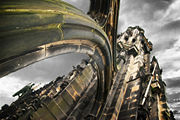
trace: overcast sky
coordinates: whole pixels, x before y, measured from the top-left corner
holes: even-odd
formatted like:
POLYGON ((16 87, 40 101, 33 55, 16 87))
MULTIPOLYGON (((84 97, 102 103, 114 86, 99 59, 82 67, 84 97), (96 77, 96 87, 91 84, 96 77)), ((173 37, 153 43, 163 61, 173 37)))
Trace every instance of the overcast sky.
MULTIPOLYGON (((171 102, 170 107, 174 110, 180 110, 180 0, 122 0, 121 3, 119 19, 119 32, 122 32, 126 30, 128 26, 137 26, 137 25, 141 27, 145 30, 145 35, 151 42, 152 40, 153 46, 154 48, 152 53, 157 57, 160 65, 163 70, 163 80, 165 80, 167 85, 167 93, 168 97, 171 102)), ((176 119, 180 119, 180 114, 176 114, 176 119)))
POLYGON ((17 99, 17 97, 13 98, 12 95, 19 90, 29 83, 31 82, 33 83, 40 84, 40 86, 42 86, 47 83, 51 81, 51 80, 55 80, 58 76, 62 76, 67 74, 72 70, 72 66, 75 66, 80 63, 82 59, 84 59, 88 58, 88 56, 84 54, 75 53, 71 54, 65 54, 47 59, 41 61, 33 64, 27 67, 10 74, 2 78, 0 78, 0 106, 4 105, 5 103, 8 104, 9 104, 16 99, 17 99))
MULTIPOLYGON (((153 53, 158 59, 160 65, 163 70, 163 78, 167 84, 167 92, 170 97, 174 99, 180 99, 180 86, 179 88, 180 82, 180 0, 121 0, 120 13, 119 17, 118 32, 120 33, 125 31, 128 26, 138 26, 142 27, 145 31, 145 35, 153 44, 154 50, 153 48, 153 53)), ((5 77, 0 80, 0 85, 4 85, 0 89, 0 96, 1 98, 0 105, 4 104, 4 101, 9 101, 11 96, 16 90, 21 88, 21 86, 26 84, 31 81, 35 81, 40 80, 40 82, 48 81, 48 80, 53 78, 53 76, 61 73, 64 74, 69 70, 71 69, 72 64, 76 64, 81 58, 80 56, 73 55, 70 56, 66 56, 54 58, 46 61, 47 62, 38 63, 33 66, 28 68, 9 75, 5 77), (10 87, 13 89, 8 89, 10 87)), ((89 0, 66 0, 85 12, 88 12, 89 0)), ((172 109, 180 109, 180 102, 170 104, 172 109)))

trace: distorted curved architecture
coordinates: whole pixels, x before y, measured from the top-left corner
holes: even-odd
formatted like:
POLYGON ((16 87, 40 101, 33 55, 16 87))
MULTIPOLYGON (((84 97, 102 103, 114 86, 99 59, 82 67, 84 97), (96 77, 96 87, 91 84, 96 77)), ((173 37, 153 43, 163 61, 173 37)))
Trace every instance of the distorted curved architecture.
POLYGON ((34 85, 33 83, 27 85, 17 92, 12 96, 18 96, 18 99, 9 105, 5 104, 0 111, 0 119, 5 120, 94 120, 174 120, 173 112, 168 108, 165 92, 165 84, 161 78, 162 71, 156 58, 150 57, 153 46, 151 42, 145 37, 143 29, 139 26, 129 27, 125 32, 118 35, 117 30, 120 2, 120 0, 91 0, 90 5, 89 12, 85 14, 73 6, 60 0, 0 0, 0 46, 1 50, 0 55, 0 78, 13 72, 45 59, 67 53, 81 53, 89 55, 89 59, 84 60, 65 76, 57 76, 57 78, 37 90, 33 89, 34 85))

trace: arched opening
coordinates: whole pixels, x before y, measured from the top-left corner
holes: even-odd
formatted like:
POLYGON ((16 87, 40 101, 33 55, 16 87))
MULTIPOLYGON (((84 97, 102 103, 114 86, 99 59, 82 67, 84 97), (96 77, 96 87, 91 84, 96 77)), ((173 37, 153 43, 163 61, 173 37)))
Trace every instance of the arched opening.
POLYGON ((56 79, 57 77, 65 75, 66 76, 73 68, 73 66, 80 64, 81 60, 85 59, 89 59, 89 58, 86 54, 76 53, 70 53, 68 54, 64 54, 60 55, 45 59, 30 65, 1 78, 0 79, 0 107, 4 105, 5 104, 9 104, 16 100, 19 97, 13 97, 12 95, 28 84, 31 83, 35 83, 35 87, 36 85, 38 89, 51 81, 56 79))

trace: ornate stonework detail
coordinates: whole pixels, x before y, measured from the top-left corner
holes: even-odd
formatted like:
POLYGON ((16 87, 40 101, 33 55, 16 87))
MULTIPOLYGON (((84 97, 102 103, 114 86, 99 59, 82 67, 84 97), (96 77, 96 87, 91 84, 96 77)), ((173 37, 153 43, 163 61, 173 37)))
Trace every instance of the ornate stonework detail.
POLYGON ((78 9, 60 0, 55 1, 53 0, 5 0, 0 2, 0 23, 7 23, 5 24, 0 24, 0 46, 1 50, 0 55, 0 78, 10 73, 18 70, 29 65, 44 59, 62 54, 75 52, 89 55, 89 60, 84 60, 81 64, 76 66, 67 76, 60 76, 50 82, 37 90, 33 89, 34 84, 29 84, 24 87, 13 95, 20 97, 9 105, 5 104, 0 111, 0 119, 3 120, 88 120, 174 120, 173 115, 167 104, 165 92, 165 84, 162 80, 161 75, 162 71, 159 66, 158 62, 154 56, 151 62, 150 57, 152 49, 152 43, 145 37, 143 29, 138 26, 134 27, 129 27, 126 31, 119 35, 117 35, 118 18, 119 12, 120 0, 91 0, 90 9, 87 16, 78 9), (19 23, 19 20, 24 21, 19 23))

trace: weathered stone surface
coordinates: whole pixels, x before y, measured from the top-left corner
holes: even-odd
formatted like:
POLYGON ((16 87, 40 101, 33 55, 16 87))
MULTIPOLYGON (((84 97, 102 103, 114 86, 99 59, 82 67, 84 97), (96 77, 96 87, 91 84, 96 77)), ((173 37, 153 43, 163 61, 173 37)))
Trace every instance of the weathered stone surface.
POLYGON ((77 66, 65 77, 59 77, 37 90, 34 90, 29 87, 18 92, 19 98, 9 106, 5 104, 0 111, 0 119, 18 119, 23 120, 28 119, 40 120, 38 119, 49 120, 65 119, 70 120, 120 120, 143 120, 147 119, 158 120, 168 120, 173 119, 172 113, 168 107, 165 94, 165 88, 161 76, 161 70, 155 56, 150 63, 150 53, 152 49, 152 44, 144 35, 144 30, 138 26, 129 28, 117 38, 117 29, 119 6, 120 0, 91 0, 91 4, 89 14, 92 18, 84 14, 76 8, 62 1, 46 0, 7 0, 5 1, 0 1, 0 46, 1 50, 0 55, 0 77, 4 76, 12 72, 44 59, 65 53, 76 52, 83 53, 89 55, 90 59, 77 66))

